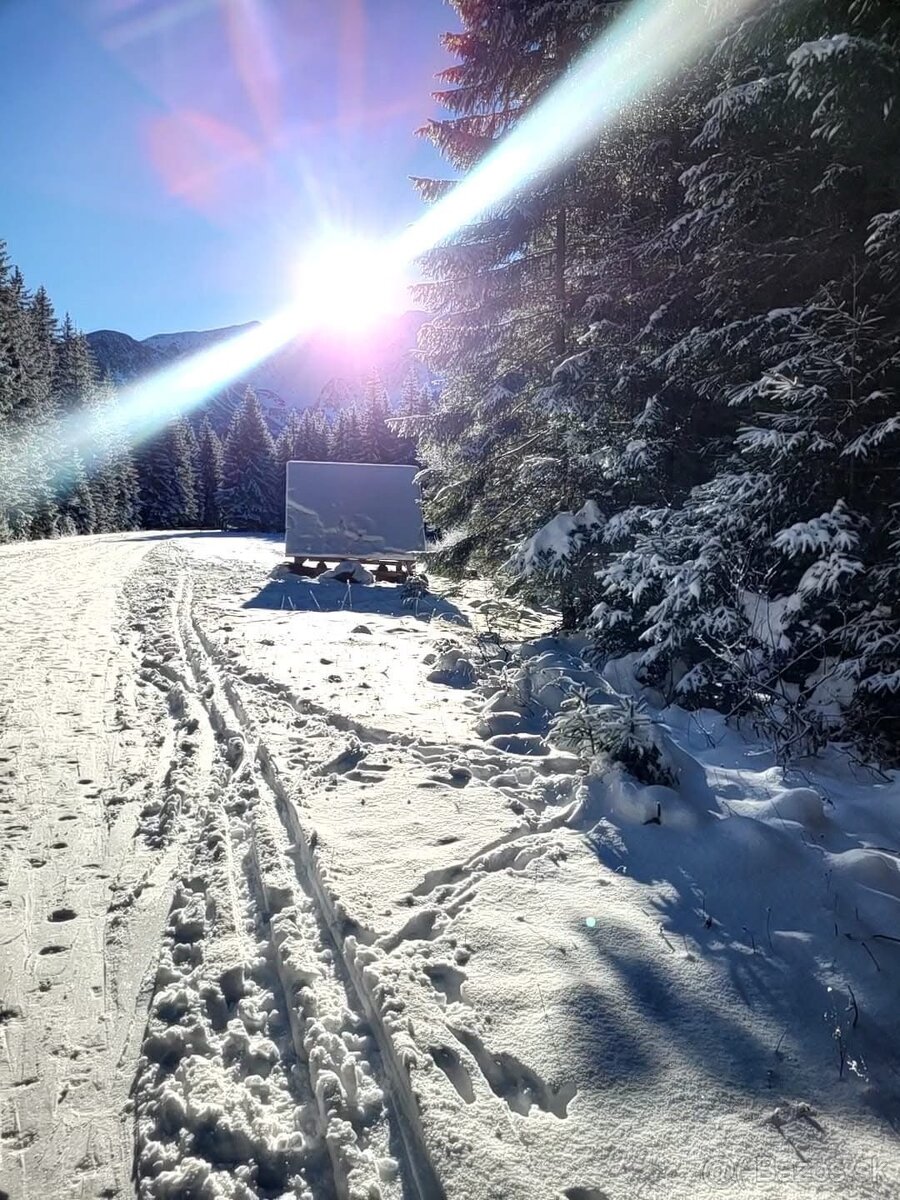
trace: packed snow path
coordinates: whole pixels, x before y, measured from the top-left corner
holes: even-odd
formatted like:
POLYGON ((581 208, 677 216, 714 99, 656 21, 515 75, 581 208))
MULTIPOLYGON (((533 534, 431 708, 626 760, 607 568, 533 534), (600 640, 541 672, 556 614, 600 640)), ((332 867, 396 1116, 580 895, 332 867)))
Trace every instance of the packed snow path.
POLYGON ((589 778, 580 760, 547 747, 543 705, 566 683, 603 683, 543 632, 539 617, 498 604, 474 586, 406 610, 392 587, 350 589, 285 576, 275 541, 240 537, 132 535, 0 549, 4 595, 0 644, 0 1198, 111 1197, 248 1200, 252 1197, 367 1200, 615 1200, 723 1197, 887 1197, 897 1192, 900 1159, 889 1120, 896 1090, 895 946, 897 786, 878 783, 877 795, 831 778, 831 808, 846 824, 831 830, 813 786, 788 788, 760 750, 667 717, 681 789, 640 789, 614 773, 589 778), (526 643, 512 659, 497 634, 526 643))
POLYGON ((127 720, 134 690, 134 672, 119 606, 124 580, 135 570, 152 543, 115 538, 7 547, 0 555, 2 610, 0 621, 0 1081, 2 1113, 0 1183, 11 1196, 95 1195, 104 1187, 126 1188, 130 1173, 130 1118, 125 1110, 131 1081, 127 1065, 135 1062, 144 1025, 139 989, 158 953, 158 933, 165 916, 173 855, 146 855, 133 836, 148 769, 155 775, 155 731, 127 720))

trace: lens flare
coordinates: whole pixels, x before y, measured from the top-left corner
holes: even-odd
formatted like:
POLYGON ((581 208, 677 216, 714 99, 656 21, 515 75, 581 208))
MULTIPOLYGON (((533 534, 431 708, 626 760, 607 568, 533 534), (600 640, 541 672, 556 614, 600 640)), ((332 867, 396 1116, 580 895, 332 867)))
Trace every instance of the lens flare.
POLYGON ((314 244, 302 258, 298 272, 298 287, 301 305, 309 306, 311 319, 318 328, 354 335, 370 331, 387 317, 404 311, 408 303, 407 289, 403 277, 406 264, 388 243, 371 241, 359 237, 330 234, 314 244))
POLYGON ((401 255, 414 259, 459 231, 540 175, 561 164, 583 149, 602 129, 613 126, 619 112, 693 62, 719 31, 761 0, 722 0, 715 6, 696 0, 636 0, 584 54, 527 117, 461 182, 428 211, 398 239, 397 247, 401 255))
MULTIPOLYGON (((354 334, 371 327, 383 316, 402 307, 403 279, 412 262, 518 192, 537 176, 572 158, 602 130, 611 127, 624 107, 686 68, 721 31, 762 0, 635 0, 540 102, 471 173, 403 233, 379 243, 328 232, 300 261, 297 301, 253 329, 203 351, 125 389, 114 412, 102 420, 135 440, 145 438, 176 416, 189 411, 289 342, 323 328, 354 334)), ((54 440, 55 447, 89 447, 98 430, 99 417, 83 412, 68 418, 54 440)), ((37 442, 24 451, 38 462, 47 448, 37 442)))

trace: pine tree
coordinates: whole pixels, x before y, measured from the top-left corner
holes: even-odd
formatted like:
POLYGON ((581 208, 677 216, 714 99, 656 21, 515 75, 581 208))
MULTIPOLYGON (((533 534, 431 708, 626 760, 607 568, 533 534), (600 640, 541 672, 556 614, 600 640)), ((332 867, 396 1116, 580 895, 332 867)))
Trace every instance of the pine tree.
POLYGON ((17 299, 11 283, 12 270, 4 242, 0 241, 0 421, 6 421, 20 398, 24 379, 24 370, 17 299))
POLYGON ((297 409, 292 408, 289 412, 284 426, 275 446, 275 456, 278 478, 282 482, 277 487, 276 497, 279 527, 283 527, 286 519, 286 466, 289 461, 305 461, 308 457, 303 418, 297 409))
MULTIPOLYGON (((75 449, 69 448, 62 452, 55 478, 55 498, 59 513, 59 531, 67 535, 86 534, 105 531, 103 526, 99 526, 94 494, 89 482, 83 461, 75 449)), ((47 514, 42 512, 43 519, 47 520, 47 514)), ((53 536, 45 533, 38 536, 53 536)), ((42 500, 42 506, 47 502, 42 500)))
POLYGON ((97 381, 97 373, 86 338, 76 328, 69 314, 66 313, 56 348, 53 379, 53 391, 59 412, 65 413, 78 408, 91 388, 97 381))
POLYGON ((185 433, 183 420, 176 420, 163 428, 140 447, 138 454, 138 469, 140 481, 141 526, 150 529, 186 528, 195 524, 197 517, 195 482, 191 457, 191 445, 185 433))
POLYGON ((117 529, 130 530, 139 528, 141 505, 139 475, 135 455, 130 446, 125 443, 123 439, 115 453, 114 463, 116 496, 117 529))
POLYGON ((221 442, 208 418, 204 418, 200 431, 198 442, 196 484, 198 507, 198 523, 201 528, 221 528, 222 518, 219 501, 223 478, 223 450, 221 442))
POLYGON ((351 452, 349 418, 348 410, 340 409, 337 413, 331 426, 329 446, 329 460, 336 462, 351 462, 351 452))
POLYGON ((34 340, 35 369, 50 382, 54 379, 57 344, 59 336, 59 326, 52 303, 44 287, 38 287, 35 292, 30 305, 30 316, 34 340))
MULTIPOLYGON (((896 118, 900 9, 885 0, 775 0, 727 31, 722 43, 667 88, 636 100, 552 179, 532 181, 425 259, 431 279, 420 292, 436 317, 421 337, 426 359, 445 385, 435 413, 413 425, 426 459, 429 516, 448 533, 440 556, 445 567, 509 565, 520 587, 558 603, 593 630, 600 656, 637 650, 639 673, 686 703, 703 702, 786 722, 783 742, 813 749, 822 728, 839 735, 877 729, 881 747, 900 745, 900 616, 896 608, 900 538, 891 482, 898 418, 896 303, 900 284, 900 140, 896 118)), ((556 78, 570 51, 600 31, 616 6, 469 0, 457 5, 465 29, 446 41, 462 61, 448 72, 446 102, 459 114, 429 130, 454 165, 469 170, 556 78)), ((434 200, 447 185, 433 180, 421 189, 434 200)))
POLYGON ((0 349, 6 362, 0 369, 9 386, 5 402, 7 409, 3 432, 7 443, 1 487, 6 496, 4 525, 12 537, 51 537, 57 532, 57 514, 53 490, 54 462, 58 452, 54 419, 55 413, 50 384, 50 367, 33 318, 33 304, 20 271, 13 268, 0 282, 0 321, 3 343, 0 349))
POLYGON ((289 412, 284 425, 276 443, 276 458, 280 466, 284 467, 287 462, 304 460, 307 456, 304 438, 304 430, 303 419, 300 412, 296 409, 292 408, 289 412))
POLYGON ((220 502, 224 521, 230 525, 248 529, 271 530, 277 527, 281 506, 279 498, 282 482, 276 461, 274 444, 255 393, 248 387, 241 405, 235 414, 224 447, 223 480, 220 502))
POLYGON ((367 456, 363 461, 378 463, 390 463, 400 461, 402 448, 398 437, 388 425, 388 418, 390 411, 390 403, 387 391, 378 373, 374 371, 366 382, 363 405, 361 437, 363 442, 363 452, 367 456))
POLYGON ((346 461, 353 462, 362 462, 369 461, 366 457, 365 436, 363 426, 363 419, 358 408, 354 406, 347 410, 344 426, 344 433, 348 456, 346 461))
POLYGON ((400 404, 395 418, 388 423, 396 438, 396 461, 415 465, 418 461, 417 445, 414 430, 421 428, 428 419, 431 409, 430 396, 427 389, 419 380, 415 370, 411 368, 404 379, 401 390, 400 404))
MULTIPOLYGON (((480 219, 467 225, 422 259, 429 280, 416 293, 433 317, 420 334, 420 348, 430 368, 444 380, 440 402, 426 420, 409 424, 428 467, 430 523, 449 532, 438 557, 445 570, 460 570, 469 562, 496 569, 517 540, 570 491, 566 453, 546 431, 547 406, 539 399, 547 374, 574 349, 574 311, 583 294, 581 271, 597 240, 598 191, 588 173, 589 150, 563 169, 527 181, 480 219), (561 476, 566 485, 547 494, 546 482, 561 476), (535 465, 555 456, 557 469, 535 465)), ((573 3, 566 0, 528 6, 513 0, 469 0, 456 6, 464 29, 444 36, 444 44, 461 61, 442 73, 447 86, 437 97, 455 115, 428 125, 424 131, 457 170, 470 171, 566 71, 580 50, 618 16, 617 5, 573 3)), ((437 179, 416 181, 426 201, 438 200, 450 185, 437 179)))
POLYGON ((323 411, 315 409, 306 409, 301 420, 300 447, 306 460, 311 461, 327 461, 329 457, 330 430, 323 411))
POLYGON ((115 460, 113 432, 110 419, 114 403, 114 395, 109 383, 93 383, 86 384, 86 390, 82 393, 78 410, 80 420, 88 435, 80 440, 81 454, 93 504, 95 532, 109 532, 120 528, 118 470, 115 460))
POLYGON ((94 365, 86 341, 68 316, 61 329, 45 289, 39 288, 30 296, 20 271, 11 268, 0 246, 0 541, 10 537, 42 537, 134 527, 136 520, 136 479, 130 451, 120 430, 114 433, 107 418, 116 402, 109 385, 97 385, 94 365))

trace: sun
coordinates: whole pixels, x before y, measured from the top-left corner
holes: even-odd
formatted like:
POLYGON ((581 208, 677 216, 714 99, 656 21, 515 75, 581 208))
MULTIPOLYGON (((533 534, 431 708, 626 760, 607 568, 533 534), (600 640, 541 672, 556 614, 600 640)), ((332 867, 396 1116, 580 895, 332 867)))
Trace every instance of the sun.
POLYGON ((409 306, 404 265, 400 254, 392 253, 392 244, 350 235, 330 234, 314 242, 302 256, 297 273, 298 300, 309 316, 310 323, 320 329, 353 337, 369 332, 390 317, 402 313, 409 306))

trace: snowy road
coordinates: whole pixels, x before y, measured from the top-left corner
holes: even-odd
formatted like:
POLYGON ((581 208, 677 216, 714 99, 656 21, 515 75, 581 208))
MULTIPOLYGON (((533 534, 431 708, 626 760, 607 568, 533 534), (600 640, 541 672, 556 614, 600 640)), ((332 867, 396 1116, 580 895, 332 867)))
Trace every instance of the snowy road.
MULTIPOLYGON (((862 1055, 896 1037, 890 989, 898 974, 893 944, 866 940, 893 919, 887 857, 822 854, 827 840, 809 787, 778 791, 777 823, 766 816, 776 773, 727 739, 713 762, 710 737, 682 757, 682 795, 584 775, 584 763, 548 748, 534 714, 533 681, 581 677, 532 614, 494 605, 474 586, 404 609, 392 587, 346 589, 283 575, 278 543, 249 537, 132 535, 0 549, 4 604, 0 621, 0 1198, 138 1197, 198 1200, 304 1197, 308 1200, 547 1200, 696 1200, 707 1197, 890 1197, 900 1177, 891 1125, 873 1114, 891 1093, 894 1052, 870 1071, 862 1055), (524 668, 508 661, 493 632, 533 641, 524 668), (843 911, 827 890, 839 869, 843 911)), ((881 795, 874 845, 890 845, 896 788, 881 795)))
POLYGON ((130 1121, 125 1110, 131 1078, 118 1064, 135 1061, 143 1030, 137 990, 157 952, 155 934, 137 943, 144 929, 158 930, 165 913, 167 864, 136 852, 132 836, 141 789, 133 786, 154 756, 147 730, 130 726, 121 716, 133 678, 133 665, 121 626, 119 600, 125 578, 137 567, 151 542, 83 539, 77 542, 9 547, 1 553, 3 611, 0 620, 0 994, 0 1094, 2 1098, 2 1181, 11 1196, 97 1195, 103 1186, 126 1187, 130 1171, 130 1121), (127 928, 115 926, 118 901, 135 893, 135 879, 147 870, 145 897, 127 928))

